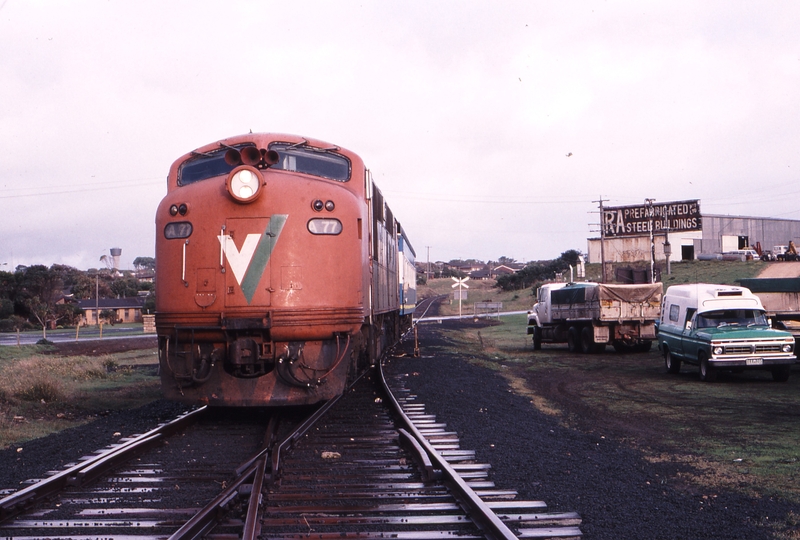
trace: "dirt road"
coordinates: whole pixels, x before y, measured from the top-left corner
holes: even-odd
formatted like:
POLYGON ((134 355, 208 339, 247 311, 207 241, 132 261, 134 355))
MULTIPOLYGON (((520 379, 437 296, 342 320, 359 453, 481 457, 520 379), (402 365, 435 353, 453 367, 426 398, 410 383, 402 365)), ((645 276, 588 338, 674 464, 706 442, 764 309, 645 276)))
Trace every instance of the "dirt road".
POLYGON ((770 263, 766 263, 766 267, 758 274, 758 278, 775 278, 800 277, 800 262, 774 262, 770 263))

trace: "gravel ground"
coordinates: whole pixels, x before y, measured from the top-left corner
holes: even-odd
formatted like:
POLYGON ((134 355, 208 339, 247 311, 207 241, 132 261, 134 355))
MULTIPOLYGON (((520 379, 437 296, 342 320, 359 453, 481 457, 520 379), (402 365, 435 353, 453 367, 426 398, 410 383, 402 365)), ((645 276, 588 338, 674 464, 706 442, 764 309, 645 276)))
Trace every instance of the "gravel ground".
MULTIPOLYGON (((520 498, 545 500, 551 511, 576 511, 583 517, 581 528, 586 539, 751 539, 800 538, 800 528, 776 537, 769 523, 784 520, 789 512, 800 515, 799 505, 779 500, 749 498, 737 493, 717 490, 704 492, 676 480, 678 474, 693 474, 689 465, 652 464, 640 452, 590 429, 582 431, 563 427, 557 419, 538 412, 525 397, 512 394, 505 379, 492 370, 473 365, 455 356, 442 353, 434 357, 414 358, 409 356, 392 359, 388 371, 408 374, 408 384, 432 413, 460 434, 463 448, 475 449, 481 461, 492 463, 492 478, 499 488, 518 490, 520 498)), ((18 489, 25 479, 38 478, 116 440, 113 433, 120 431, 125 436, 144 432, 186 410, 183 405, 160 401, 134 410, 101 415, 93 423, 0 451, 0 489, 18 489)), ((471 323, 446 322, 442 325, 420 326, 420 338, 423 352, 454 325, 471 323)))
POLYGON ((186 405, 161 400, 142 407, 127 411, 113 412, 106 415, 98 415, 96 420, 88 424, 70 429, 0 451, 0 489, 20 489, 25 480, 41 478, 49 471, 61 470, 68 464, 76 461, 82 457, 116 442, 121 437, 113 435, 118 431, 123 437, 144 433, 188 410, 186 405))
MULTIPOLYGON (((527 398, 512 394, 504 378, 491 370, 473 365, 455 356, 438 354, 427 358, 400 357, 392 360, 387 370, 391 373, 408 373, 408 386, 438 419, 460 434, 462 447, 476 450, 479 460, 492 463, 492 478, 499 488, 517 489, 520 498, 544 500, 552 511, 577 511, 583 519, 581 529, 587 539, 755 539, 800 538, 800 530, 784 531, 785 536, 776 536, 769 523, 785 519, 789 511, 800 516, 800 506, 785 501, 750 498, 737 493, 715 490, 704 493, 675 480, 679 473, 692 475, 689 465, 654 464, 644 459, 642 453, 618 442, 611 436, 565 428, 553 417, 538 412, 527 398)), ((446 322, 441 325, 420 325, 421 349, 442 338, 441 333, 456 325, 473 323, 446 322)))

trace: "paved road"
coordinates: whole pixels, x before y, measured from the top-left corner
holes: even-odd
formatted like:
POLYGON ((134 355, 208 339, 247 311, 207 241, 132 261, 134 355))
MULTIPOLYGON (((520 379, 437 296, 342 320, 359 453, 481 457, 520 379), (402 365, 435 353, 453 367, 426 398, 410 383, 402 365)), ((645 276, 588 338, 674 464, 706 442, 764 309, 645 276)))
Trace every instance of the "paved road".
MULTIPOLYGON (((155 334, 131 333, 131 328, 112 329, 104 328, 102 339, 106 340, 111 339, 152 338, 155 334)), ((76 342, 74 330, 70 332, 64 332, 48 333, 47 339, 52 342, 76 342)), ((19 337, 19 345, 29 345, 36 344, 43 336, 39 333, 22 333, 19 337)), ((0 333, 0 346, 14 346, 18 345, 16 333, 0 333)), ((100 340, 99 331, 95 330, 82 330, 79 336, 79 341, 83 342, 87 341, 100 340)))

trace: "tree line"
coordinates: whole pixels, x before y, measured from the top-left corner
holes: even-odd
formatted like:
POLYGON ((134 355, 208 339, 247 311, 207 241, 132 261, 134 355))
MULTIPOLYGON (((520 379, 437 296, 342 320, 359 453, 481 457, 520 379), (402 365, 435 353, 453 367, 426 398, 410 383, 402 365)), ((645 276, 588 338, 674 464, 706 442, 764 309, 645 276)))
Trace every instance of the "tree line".
POLYGON ((568 271, 571 266, 576 266, 579 262, 580 252, 576 250, 572 249, 562 253, 558 258, 552 260, 531 262, 527 264, 524 268, 512 274, 504 275, 497 278, 496 285, 503 290, 508 291, 519 290, 537 286, 543 282, 554 279, 558 274, 568 271))
POLYGON ((60 326, 76 326, 84 313, 77 304, 77 300, 135 297, 144 291, 148 292, 144 307, 154 312, 155 302, 153 283, 138 279, 137 274, 141 271, 154 270, 155 260, 150 257, 139 257, 133 261, 137 272, 125 271, 121 272, 111 269, 92 269, 84 271, 65 265, 55 264, 49 267, 44 265, 18 266, 13 273, 0 271, 0 331, 10 331, 36 328, 51 329, 60 326))

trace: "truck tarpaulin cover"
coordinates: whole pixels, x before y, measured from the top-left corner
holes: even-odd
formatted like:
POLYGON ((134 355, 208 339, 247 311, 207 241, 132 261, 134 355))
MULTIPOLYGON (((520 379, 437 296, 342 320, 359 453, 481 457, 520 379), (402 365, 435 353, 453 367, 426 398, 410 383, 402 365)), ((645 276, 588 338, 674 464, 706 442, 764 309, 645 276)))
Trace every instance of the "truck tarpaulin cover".
POLYGON ((612 284, 598 284, 598 291, 600 300, 615 300, 632 303, 643 303, 647 302, 660 305, 662 294, 662 283, 655 283, 653 284, 638 284, 634 285, 612 284))
POLYGON ((551 292, 551 304, 582 304, 597 300, 597 284, 593 283, 581 283, 579 284, 572 284, 560 289, 556 289, 551 292))

